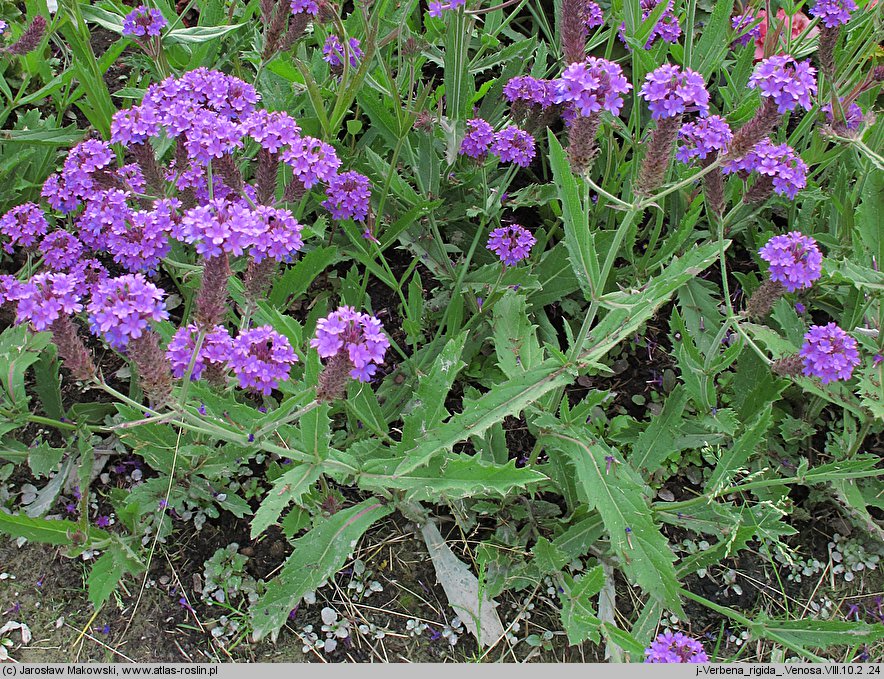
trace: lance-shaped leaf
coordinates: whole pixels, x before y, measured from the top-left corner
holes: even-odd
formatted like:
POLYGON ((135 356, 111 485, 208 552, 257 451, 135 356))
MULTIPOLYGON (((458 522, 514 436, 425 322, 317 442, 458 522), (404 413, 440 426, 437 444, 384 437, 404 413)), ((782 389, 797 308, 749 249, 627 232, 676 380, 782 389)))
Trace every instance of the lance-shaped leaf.
POLYGON ((683 385, 678 385, 667 397, 663 410, 658 416, 654 417, 649 425, 633 445, 629 461, 631 465, 642 473, 644 477, 648 478, 661 467, 666 458, 676 450, 675 441, 681 430, 682 418, 689 395, 683 385))
POLYGON ((778 620, 761 617, 754 626, 754 631, 767 638, 782 640, 804 649, 823 649, 833 646, 872 644, 884 640, 884 624, 866 624, 853 621, 827 621, 807 619, 799 620, 778 620))
POLYGON ((739 470, 747 465, 752 455, 771 425, 772 408, 769 404, 748 427, 746 431, 737 439, 731 447, 723 452, 705 488, 706 492, 711 492, 724 487, 732 480, 739 470))
POLYGON ((142 563, 129 548, 118 542, 114 542, 108 550, 94 564, 87 579, 88 596, 91 603, 98 609, 109 597, 123 577, 128 574, 136 574, 142 571, 144 567, 142 563))
POLYGON ((596 643, 600 642, 598 630, 601 623, 592 604, 592 598, 600 592, 605 583, 605 578, 602 566, 598 565, 578 580, 574 580, 569 576, 565 576, 565 584, 564 591, 561 596, 562 602, 561 619, 570 644, 575 645, 590 639, 596 643))
POLYGON ((325 520, 293 543, 293 551, 276 577, 268 582, 264 593, 251 609, 253 624, 253 637, 256 642, 269 633, 274 639, 293 608, 298 604, 305 593, 315 590, 341 568, 364 532, 376 521, 390 513, 392 509, 374 499, 369 499, 355 506, 337 513, 325 520))
POLYGON ((284 509, 292 502, 297 502, 319 477, 321 472, 321 466, 310 464, 302 464, 286 472, 274 481, 273 486, 264 499, 255 514, 251 524, 251 537, 255 539, 272 524, 276 522, 284 509))
POLYGON ((493 310, 493 328, 495 349, 501 370, 510 378, 514 378, 539 364, 542 359, 541 350, 535 332, 535 326, 532 326, 527 316, 525 297, 512 291, 507 291, 502 298, 495 303, 493 310))
POLYGON ((609 536, 612 551, 619 557, 620 565, 627 575, 651 596, 673 611, 680 612, 679 587, 674 566, 675 557, 657 526, 646 498, 646 489, 640 477, 633 468, 587 428, 567 427, 551 416, 545 415, 536 422, 543 428, 543 443, 565 454, 573 465, 589 506, 599 511, 609 536))
MULTIPOLYGON (((38 518, 32 518, 19 514, 10 514, 0 511, 0 531, 16 538, 23 537, 35 542, 56 545, 68 545, 73 543, 73 536, 81 532, 80 524, 66 520, 50 520, 38 518)), ((110 537, 107 532, 90 526, 86 531, 87 543, 99 540, 105 540, 110 537)))

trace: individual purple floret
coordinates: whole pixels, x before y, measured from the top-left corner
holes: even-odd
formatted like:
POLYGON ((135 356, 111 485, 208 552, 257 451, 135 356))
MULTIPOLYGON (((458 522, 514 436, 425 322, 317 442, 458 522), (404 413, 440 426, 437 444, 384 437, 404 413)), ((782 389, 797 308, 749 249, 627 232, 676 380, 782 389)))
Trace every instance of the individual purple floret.
MULTIPOLYGON (((666 42, 673 43, 677 42, 681 34, 681 30, 678 20, 673 11, 674 0, 667 0, 667 5, 650 34, 645 45, 645 49, 649 49, 658 38, 666 42)), ((642 11, 642 21, 643 23, 663 0, 641 0, 640 4, 642 11)), ((627 26, 623 22, 619 28, 618 36, 622 42, 626 43, 625 31, 627 26)))
POLYGON ((781 114, 791 111, 799 104, 808 111, 812 108, 811 96, 816 95, 817 87, 815 76, 816 70, 808 61, 797 62, 789 55, 774 55, 760 62, 756 67, 748 83, 750 89, 758 88, 762 97, 771 98, 777 106, 777 110, 781 114))
POLYGON ((528 257, 531 249, 536 242, 535 237, 525 228, 517 224, 512 224, 494 229, 490 234, 487 244, 488 249, 498 255, 504 265, 512 266, 528 257))
POLYGON ((258 142, 263 148, 272 153, 279 153, 282 149, 295 143, 299 138, 301 130, 294 119, 289 114, 280 111, 270 112, 260 108, 248 115, 241 123, 242 132, 258 142))
POLYGON ((822 255, 815 240, 796 231, 784 235, 774 236, 759 251, 760 257, 770 264, 770 279, 780 283, 790 292, 803 288, 809 288, 821 275, 822 255))
POLYGON ((604 17, 600 6, 592 0, 586 0, 583 6, 584 14, 584 24, 588 30, 604 25, 604 17))
POLYGON ((41 208, 33 203, 25 203, 13 208, 0 218, 0 233, 10 239, 4 246, 5 251, 11 254, 14 250, 13 246, 30 247, 36 243, 38 238, 46 234, 48 230, 48 224, 41 208))
POLYGON ((38 250, 42 256, 44 265, 53 271, 66 272, 79 262, 84 252, 84 246, 76 237, 64 230, 57 230, 44 237, 40 243, 38 250))
POLYGON ((589 57, 583 62, 576 62, 569 65, 560 78, 554 81, 556 103, 572 103, 584 117, 605 109, 614 116, 618 115, 623 105, 622 95, 627 93, 632 87, 623 75, 621 67, 613 62, 601 58, 589 57))
POLYGON ((700 642, 681 633, 674 633, 667 631, 658 635, 657 637, 645 651, 646 658, 645 663, 690 663, 695 664, 708 663, 709 659, 700 642))
POLYGON ((252 259, 257 263, 270 259, 280 262, 290 262, 303 245, 303 240, 301 235, 303 227, 288 210, 259 205, 253 212, 261 225, 254 237, 250 252, 252 259))
POLYGON ((390 342, 384 333, 380 320, 368 314, 356 312, 352 307, 343 306, 325 318, 318 320, 315 336, 310 343, 311 347, 316 348, 320 357, 326 359, 341 355, 349 360, 349 376, 362 382, 368 382, 376 371, 376 365, 382 364, 390 342))
POLYGON ((45 273, 36 275, 29 281, 20 284, 16 287, 14 296, 18 303, 17 310, 17 322, 22 323, 30 321, 36 331, 46 331, 61 316, 77 313, 83 309, 78 291, 78 281, 76 276, 62 273, 45 273))
POLYGON ((268 396, 283 381, 289 380, 290 366, 299 360, 287 338, 273 330, 271 326, 266 325, 241 332, 233 341, 228 362, 229 366, 236 376, 241 388, 254 390, 268 396))
MULTIPOLYGON (((333 67, 343 67, 344 49, 339 38, 336 35, 332 34, 327 37, 322 49, 323 59, 333 67)), ((360 47, 360 40, 350 37, 348 43, 349 63, 351 67, 355 68, 358 64, 358 60, 364 56, 363 52, 360 47)))
POLYGON ((732 17, 732 27, 737 36, 731 46, 745 46, 759 38, 761 34, 761 23, 751 12, 732 17))
POLYGON ((370 183, 368 178, 358 172, 350 171, 338 175, 330 181, 326 189, 327 200, 322 202, 322 206, 329 210, 335 220, 351 219, 364 222, 368 215, 370 195, 370 183))
POLYGON ((320 182, 329 183, 334 178, 341 163, 333 147, 326 143, 308 136, 300 137, 288 150, 281 153, 281 159, 292 168, 294 176, 300 180, 304 187, 308 189, 320 182))
POLYGON ((726 120, 720 116, 715 115, 682 125, 678 134, 678 138, 681 143, 676 152, 676 158, 684 163, 689 163, 695 158, 703 161, 711 154, 724 151, 734 136, 726 120))
POLYGON ((854 370, 860 363, 856 340, 834 323, 830 323, 825 326, 812 325, 804 337, 805 341, 799 353, 804 362, 804 375, 809 377, 818 376, 824 385, 837 380, 846 380, 850 378, 854 370))
POLYGON ((319 6, 316 0, 291 0, 290 5, 292 14, 298 14, 302 13, 311 15, 312 16, 316 16, 319 11, 319 6))
POLYGON ((431 0, 428 5, 429 15, 434 18, 440 18, 445 11, 450 11, 462 6, 465 4, 465 0, 450 0, 446 3, 441 2, 438 0, 431 0))
POLYGON ((546 108, 553 104, 553 89, 551 81, 539 79, 529 76, 518 76, 509 80, 503 89, 503 96, 511 103, 522 102, 546 108))
POLYGON ((216 326, 205 335, 200 350, 194 360, 193 355, 199 331, 198 327, 192 324, 179 328, 169 343, 166 355, 171 365, 173 377, 182 378, 193 360, 193 366, 190 378, 193 381, 199 380, 206 367, 212 365, 221 366, 229 361, 233 341, 226 329, 221 326, 216 326))
POLYGON ((806 182, 807 165, 788 144, 775 145, 768 139, 764 139, 756 145, 746 156, 725 163, 722 170, 726 174, 741 171, 746 173, 755 172, 771 180, 774 192, 786 196, 790 199, 794 199, 798 191, 806 187, 806 182))
POLYGON ((123 22, 122 35, 127 36, 141 37, 144 36, 159 36, 162 29, 168 24, 162 13, 159 9, 146 7, 142 5, 125 16, 123 22))
POLYGON ((850 13, 856 10, 857 6, 854 0, 817 0, 815 4, 810 10, 811 14, 819 19, 822 24, 828 28, 834 28, 840 25, 846 24, 850 19, 850 13))
POLYGON ((698 111, 702 117, 708 115, 709 107, 709 96, 701 74, 686 68, 682 71, 679 67, 671 64, 664 64, 648 74, 639 93, 648 103, 653 119, 669 118, 688 112, 698 111))
POLYGON ((490 151, 499 157, 501 162, 511 162, 521 167, 528 167, 535 155, 535 140, 531 134, 515 126, 511 125, 496 133, 491 144, 490 151))
POLYGON ((193 208, 185 213, 176 229, 171 233, 176 239, 195 245, 197 253, 208 259, 220 256, 225 253, 237 256, 254 243, 257 235, 264 228, 261 220, 253 210, 239 203, 233 203, 215 199, 207 204, 193 208))
POLYGON ((485 159, 494 137, 493 129, 488 122, 480 118, 467 120, 466 127, 466 133, 460 147, 459 153, 478 160, 485 159))
POLYGON ((164 292, 149 282, 140 274, 130 274, 106 280, 97 284, 93 289, 92 298, 87 308, 92 334, 103 336, 112 347, 119 350, 126 347, 130 341, 141 337, 149 328, 151 323, 165 320, 168 316, 163 299, 164 292))

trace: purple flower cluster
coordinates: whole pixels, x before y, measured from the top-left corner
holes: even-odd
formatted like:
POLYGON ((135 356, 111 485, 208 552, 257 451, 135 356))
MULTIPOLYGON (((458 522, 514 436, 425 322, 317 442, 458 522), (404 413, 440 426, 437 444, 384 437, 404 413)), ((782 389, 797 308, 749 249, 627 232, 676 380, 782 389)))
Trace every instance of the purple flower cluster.
POLYGON ((536 242, 535 237, 525 228, 517 224, 513 224, 494 229, 490 234, 486 247, 497 255, 504 265, 512 266, 528 257, 531 249, 536 242))
POLYGON ((857 6, 854 0, 817 0, 814 6, 810 9, 810 13, 819 19, 822 24, 829 28, 834 28, 840 25, 846 24, 850 19, 850 13, 856 10, 857 6))
POLYGON ((216 326, 209 332, 205 336, 199 351, 194 359, 194 352, 199 331, 196 325, 192 324, 179 328, 169 343, 166 355, 171 364, 173 377, 180 378, 185 374, 193 359, 193 366, 190 379, 194 381, 199 380, 203 372, 208 365, 223 365, 229 360, 233 342, 227 330, 221 326, 216 326))
POLYGON ((272 153, 279 153, 284 147, 292 145, 298 140, 301 130, 294 118, 284 112, 270 112, 264 109, 258 109, 246 116, 240 126, 243 134, 249 136, 260 144, 262 148, 272 153))
MULTIPOLYGON (((666 0, 667 6, 660 16, 657 23, 652 30, 645 45, 645 49, 649 49, 658 38, 666 42, 673 43, 677 42, 681 34, 681 30, 678 20, 673 11, 674 0, 666 0)), ((641 0, 640 4, 642 11, 642 22, 644 22, 653 11, 664 0, 641 0)), ((619 39, 626 44, 625 31, 627 26, 623 22, 619 28, 619 39)))
POLYGON ((768 139, 764 139, 756 145, 749 153, 742 157, 725 163, 722 170, 725 174, 736 172, 750 173, 754 171, 763 176, 771 177, 773 185, 773 190, 780 195, 786 196, 790 199, 794 199, 798 191, 806 187, 806 182, 807 165, 788 144, 775 145, 768 139))
POLYGON ((44 265, 52 271, 66 272, 72 269, 81 259, 85 250, 84 246, 76 237, 64 230, 56 230, 44 237, 40 243, 38 250, 42 256, 44 265))
POLYGON ((250 252, 251 257, 257 264, 266 259, 271 259, 280 262, 290 262, 296 253, 303 247, 302 232, 303 227, 288 210, 264 206, 258 206, 255 211, 255 215, 260 221, 260 225, 253 237, 250 252))
POLYGON ((361 174, 354 171, 349 171, 338 175, 329 182, 326 191, 327 199, 321 204, 330 211, 333 219, 338 220, 351 219, 364 222, 368 215, 370 195, 370 183, 368 178, 361 174))
POLYGON ((110 175, 109 169, 116 160, 115 156, 108 143, 103 141, 90 139, 79 144, 70 151, 64 163, 60 175, 53 175, 44 183, 42 195, 53 208, 64 213, 68 213, 78 208, 82 200, 91 199, 95 192, 103 188, 96 180, 97 176, 110 175))
POLYGON ((523 102, 527 104, 540 106, 542 108, 546 108, 552 105, 554 93, 552 82, 547 80, 539 79, 529 76, 518 76, 509 80, 503 89, 503 95, 510 103, 523 102))
POLYGON ((17 301, 17 323, 30 321, 36 331, 44 331, 50 328, 53 322, 63 315, 69 315, 81 311, 83 307, 80 303, 79 282, 76 276, 63 273, 43 273, 35 276, 29 281, 16 285, 11 292, 10 298, 17 301))
POLYGON ((333 180, 341 163, 333 147, 326 143, 312 137, 306 136, 299 138, 285 151, 281 155, 282 160, 292 168, 294 176, 300 180, 304 187, 308 189, 320 182, 328 183, 333 180))
POLYGON ((445 11, 451 11, 465 4, 465 0, 450 0, 446 3, 441 2, 438 0, 431 0, 428 7, 430 16, 434 18, 440 18, 445 11))
POLYGON ((312 16, 316 16, 319 12, 319 6, 316 0, 291 0, 290 5, 292 14, 298 14, 302 13, 311 15, 312 16))
POLYGON ((197 253, 207 259, 220 256, 225 253, 237 256, 242 254, 250 246, 264 227, 256 213, 242 204, 216 199, 207 204, 195 207, 185 213, 172 235, 179 240, 195 245, 197 253))
POLYGON ((737 36, 733 42, 733 46, 745 46, 759 38, 761 35, 761 23, 752 13, 748 12, 737 16, 732 17, 732 27, 737 36))
POLYGON ((268 396, 283 381, 288 380, 290 368, 298 359, 287 338, 273 330, 271 326, 265 325, 241 332, 234 340, 230 349, 228 363, 238 380, 240 387, 254 390, 268 396))
POLYGON ((592 0, 586 0, 583 5, 584 20, 583 18, 585 27, 589 30, 604 25, 604 16, 601 8, 597 3, 592 0))
POLYGON ((46 234, 48 230, 48 224, 40 207, 33 203, 26 203, 13 208, 0 218, 0 234, 10 239, 4 246, 5 251, 12 254, 14 244, 23 247, 31 247, 36 243, 38 238, 46 234))
POLYGON ((149 282, 141 274, 131 274, 101 281, 93 288, 92 297, 87 309, 91 331, 96 335, 102 335, 114 349, 121 349, 127 346, 129 341, 141 337, 149 328, 151 323, 165 320, 168 316, 163 299, 164 292, 149 282))
POLYGON ((622 95, 627 93, 632 87, 623 75, 621 67, 615 63, 602 58, 590 57, 583 62, 576 62, 569 65, 560 78, 554 81, 556 103, 569 103, 574 105, 581 115, 587 116, 605 109, 614 116, 618 115, 623 105, 622 95))
MULTIPOLYGON (((335 35, 331 33, 327 38, 322 48, 323 59, 333 67, 343 67, 344 48, 339 38, 335 35)), ((349 63, 351 67, 355 68, 358 64, 358 60, 364 56, 363 52, 360 47, 360 41, 355 38, 349 38, 348 43, 349 63)))
POLYGON ((486 156, 494 138, 494 133, 493 129, 489 123, 482 118, 468 120, 466 124, 467 130, 460 147, 459 153, 475 159, 481 160, 486 156))
POLYGON ((805 341, 799 353, 804 362, 804 376, 818 376, 824 385, 837 380, 846 380, 850 378, 854 370, 860 363, 856 340, 835 324, 831 322, 825 326, 812 325, 804 337, 805 341))
POLYGON ((139 37, 146 36, 159 36, 162 29, 168 24, 162 13, 159 9, 146 7, 142 5, 126 15, 123 21, 122 35, 127 36, 139 37))
POLYGON ((521 167, 528 167, 535 155, 535 141, 532 135, 514 125, 510 125, 495 134, 490 147, 490 152, 498 156, 501 162, 511 162, 521 167))
POLYGON ((762 97, 769 97, 777 104, 778 112, 782 114, 791 111, 799 104, 808 111, 812 108, 811 96, 816 95, 817 87, 815 76, 817 70, 810 65, 809 61, 797 62, 789 55, 774 55, 760 62, 755 68, 748 84, 750 89, 758 88, 762 97))
POLYGON ((153 210, 133 212, 127 221, 116 221, 106 235, 106 249, 113 257, 114 261, 130 272, 143 272, 154 275, 160 263, 170 250, 169 233, 177 220, 175 209, 179 203, 174 199, 165 199, 157 202, 153 210))
MULTIPOLYGON (((844 119, 843 124, 847 131, 855 131, 861 126, 865 118, 865 115, 861 107, 856 102, 851 102, 844 112, 844 119)), ((833 115, 831 102, 822 107, 821 111, 825 114, 827 122, 832 126, 836 122, 833 115)))
POLYGON ((695 664, 708 663, 709 659, 700 642, 679 632, 666 631, 658 636, 645 651, 646 658, 645 663, 691 663, 695 664))
POLYGON ((669 118, 691 111, 698 111, 702 117, 708 115, 709 107, 709 95, 706 89, 702 75, 686 67, 683 72, 679 67, 671 64, 665 64, 647 74, 646 79, 639 93, 648 103, 653 119, 669 118))
POLYGON ((759 251, 760 257, 770 264, 770 279, 780 283, 790 292, 803 288, 809 288, 821 275, 822 255, 815 240, 796 231, 784 235, 774 236, 759 251))
POLYGON ((695 158, 704 160, 711 154, 724 151, 732 139, 733 134, 726 120, 720 116, 715 115, 692 122, 683 124, 679 131, 678 136, 680 143, 676 152, 676 158, 684 163, 689 163, 695 158))
POLYGON ((316 335, 310 342, 311 347, 316 348, 320 357, 326 359, 336 356, 343 350, 351 365, 350 376, 362 382, 368 382, 376 371, 376 365, 382 364, 390 342, 384 333, 380 320, 368 314, 356 312, 352 307, 344 306, 317 322, 316 335))

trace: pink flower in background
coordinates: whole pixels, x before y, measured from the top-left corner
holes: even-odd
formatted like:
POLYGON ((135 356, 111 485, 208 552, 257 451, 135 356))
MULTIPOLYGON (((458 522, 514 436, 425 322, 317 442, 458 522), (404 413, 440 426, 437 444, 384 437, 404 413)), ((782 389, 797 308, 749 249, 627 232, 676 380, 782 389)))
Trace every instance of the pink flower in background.
MULTIPOLYGON (((767 12, 761 9, 755 16, 763 20, 759 25, 759 33, 755 40, 755 51, 754 60, 758 61, 765 58, 764 48, 769 27, 775 31, 779 30, 778 43, 775 47, 773 54, 781 54, 785 51, 787 42, 785 32, 790 30, 791 36, 790 41, 796 40, 807 28, 811 21, 804 13, 798 12, 790 17, 786 15, 785 10, 781 8, 777 13, 775 20, 768 27, 767 12)), ((814 28, 805 36, 810 39, 818 34, 818 28, 814 28)))

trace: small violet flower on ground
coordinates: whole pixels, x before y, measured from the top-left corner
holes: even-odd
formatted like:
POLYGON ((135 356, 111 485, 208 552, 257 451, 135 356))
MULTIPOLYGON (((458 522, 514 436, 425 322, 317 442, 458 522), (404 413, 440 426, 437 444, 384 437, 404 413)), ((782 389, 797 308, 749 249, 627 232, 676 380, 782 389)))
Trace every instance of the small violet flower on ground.
POLYGON ((796 231, 773 237, 759 251, 760 257, 770 264, 770 279, 780 283, 790 292, 809 287, 821 276, 822 255, 815 240, 796 231))
POLYGON ((161 31, 168 23, 159 9, 141 6, 124 16, 122 34, 126 36, 140 37, 147 36, 151 36, 155 37, 160 35, 161 31))
POLYGON ((849 379, 860 361, 856 340, 834 323, 830 323, 825 326, 812 325, 804 337, 805 342, 799 353, 804 362, 804 375, 819 377, 823 385, 835 381, 849 379))
POLYGON ((709 659, 700 642, 681 633, 674 633, 667 631, 658 636, 645 651, 646 658, 645 663, 708 663, 709 659))
POLYGON ((531 249, 536 242, 535 237, 525 228, 517 224, 513 224, 495 229, 491 232, 487 245, 488 249, 497 254, 504 265, 512 266, 528 257, 531 249))
POLYGON ((233 341, 228 362, 229 366, 237 377, 241 388, 252 389, 268 396, 281 382, 289 379, 290 366, 299 360, 287 338, 272 329, 268 324, 241 332, 233 341))

